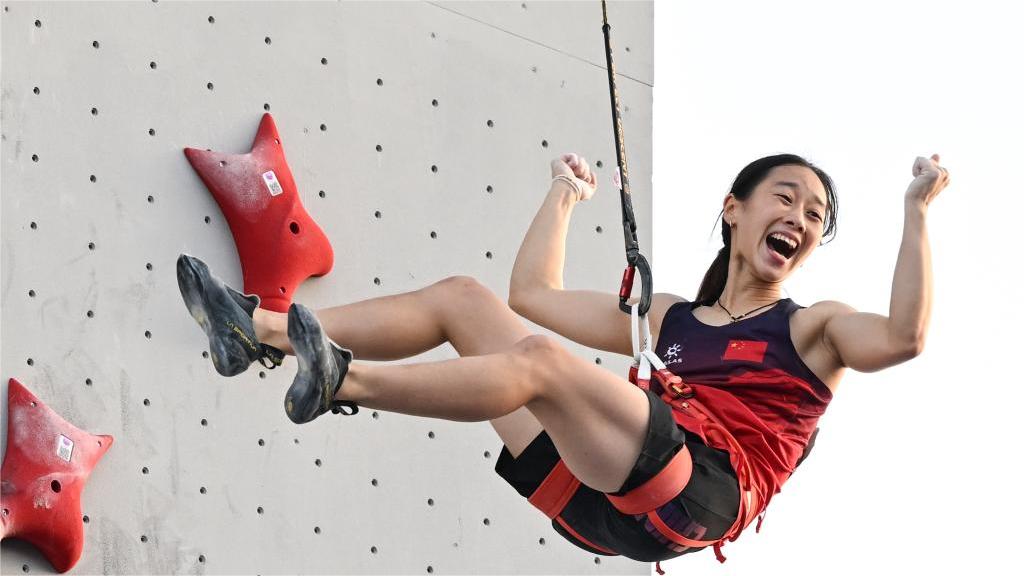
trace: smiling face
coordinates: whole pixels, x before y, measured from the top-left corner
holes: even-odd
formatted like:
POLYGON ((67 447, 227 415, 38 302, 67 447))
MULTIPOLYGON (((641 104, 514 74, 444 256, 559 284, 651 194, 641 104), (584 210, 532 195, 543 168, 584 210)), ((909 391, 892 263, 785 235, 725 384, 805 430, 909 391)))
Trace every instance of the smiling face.
POLYGON ((781 282, 799 267, 821 241, 826 213, 826 197, 825 187, 814 171, 802 166, 786 165, 773 168, 745 201, 740 201, 730 194, 726 198, 724 206, 725 221, 736 226, 731 229, 732 261, 745 263, 744 269, 757 279, 770 283, 781 282))

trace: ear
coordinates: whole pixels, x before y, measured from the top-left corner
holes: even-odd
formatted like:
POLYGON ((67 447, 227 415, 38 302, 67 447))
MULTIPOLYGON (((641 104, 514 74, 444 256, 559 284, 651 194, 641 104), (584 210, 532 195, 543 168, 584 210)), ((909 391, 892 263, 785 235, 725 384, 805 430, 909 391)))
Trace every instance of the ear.
POLYGON ((726 196, 723 202, 723 217, 727 223, 736 223, 736 213, 738 201, 733 194, 729 193, 726 196))

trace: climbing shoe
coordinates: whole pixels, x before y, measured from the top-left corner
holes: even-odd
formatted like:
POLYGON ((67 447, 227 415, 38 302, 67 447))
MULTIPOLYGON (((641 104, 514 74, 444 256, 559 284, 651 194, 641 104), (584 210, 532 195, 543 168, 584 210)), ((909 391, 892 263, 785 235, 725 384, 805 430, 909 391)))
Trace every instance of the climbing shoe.
POLYGON ((351 351, 339 347, 326 337, 314 313, 303 305, 293 303, 288 310, 288 336, 297 359, 298 371, 285 397, 285 410, 289 418, 297 424, 306 423, 329 411, 351 416, 359 411, 355 402, 335 400, 335 396, 340 388, 353 356, 351 351), (352 409, 347 412, 343 408, 352 409))
POLYGON ((177 260, 177 278, 180 291, 189 312, 209 338, 209 353, 217 372, 224 376, 234 376, 245 371, 252 362, 259 360, 262 365, 270 369, 282 364, 284 354, 280 349, 258 342, 253 323, 253 314, 261 301, 257 295, 246 296, 229 287, 211 273, 208 266, 197 258, 182 253, 177 260))

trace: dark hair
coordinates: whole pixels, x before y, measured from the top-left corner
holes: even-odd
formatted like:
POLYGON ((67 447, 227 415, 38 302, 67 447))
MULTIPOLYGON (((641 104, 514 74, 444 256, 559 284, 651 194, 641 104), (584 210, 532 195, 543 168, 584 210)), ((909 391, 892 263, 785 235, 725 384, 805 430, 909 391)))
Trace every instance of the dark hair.
MULTIPOLYGON (((789 165, 803 166, 813 171, 825 187, 827 203, 824 224, 823 237, 834 236, 838 206, 833 181, 824 171, 799 156, 791 154, 779 154, 758 159, 742 169, 733 183, 730 193, 740 201, 745 201, 773 168, 789 165)), ((699 289, 696 302, 702 304, 709 305, 718 299, 724 290, 729 270, 731 228, 724 222, 724 208, 720 220, 724 245, 706 273, 699 289)))

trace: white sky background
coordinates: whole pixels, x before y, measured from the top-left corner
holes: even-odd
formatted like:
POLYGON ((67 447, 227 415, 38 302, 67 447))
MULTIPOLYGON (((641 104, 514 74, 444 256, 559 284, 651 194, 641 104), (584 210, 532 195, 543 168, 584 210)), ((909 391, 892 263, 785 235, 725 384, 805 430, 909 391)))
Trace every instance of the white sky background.
POLYGON ((1024 326, 1016 280, 1020 275, 1019 229, 1024 119, 1024 8, 1010 2, 820 2, 787 0, 730 2, 657 1, 655 8, 654 167, 654 288, 692 299, 721 242, 716 218, 734 177, 750 160, 781 152, 799 153, 821 167, 835 180, 840 205, 836 240, 816 250, 804 267, 787 282, 788 296, 805 306, 831 298, 865 311, 888 315, 892 277, 902 234, 903 199, 915 157, 938 152, 951 174, 951 185, 931 204, 928 223, 934 278, 932 317, 925 353, 906 364, 871 374, 848 371, 825 417, 815 451, 771 503, 761 534, 751 529, 723 549, 729 560, 720 567, 710 550, 662 564, 669 574, 770 575, 897 573, 1024 573, 1018 551, 1023 507, 1018 496, 1024 378, 1015 363, 1024 352, 1018 336, 1024 326))

